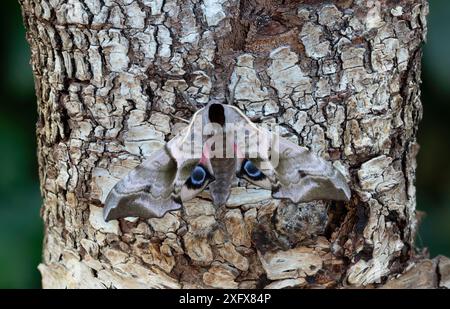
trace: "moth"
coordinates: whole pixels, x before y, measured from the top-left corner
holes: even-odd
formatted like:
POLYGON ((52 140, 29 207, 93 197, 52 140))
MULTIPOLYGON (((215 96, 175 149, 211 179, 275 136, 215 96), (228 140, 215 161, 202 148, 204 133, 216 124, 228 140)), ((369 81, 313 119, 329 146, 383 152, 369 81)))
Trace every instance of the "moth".
POLYGON ((307 149, 279 136, 274 132, 257 125, 235 106, 218 102, 211 102, 194 114, 188 126, 166 143, 164 147, 154 153, 113 187, 105 200, 104 217, 106 221, 126 217, 136 217, 147 218, 162 217, 167 212, 181 209, 184 202, 193 198, 208 187, 213 204, 218 207, 226 204, 230 194, 232 184, 236 177, 242 178, 255 185, 272 191, 272 198, 288 199, 295 203, 317 200, 331 200, 348 201, 350 197, 350 189, 343 175, 327 161, 315 155, 307 149))

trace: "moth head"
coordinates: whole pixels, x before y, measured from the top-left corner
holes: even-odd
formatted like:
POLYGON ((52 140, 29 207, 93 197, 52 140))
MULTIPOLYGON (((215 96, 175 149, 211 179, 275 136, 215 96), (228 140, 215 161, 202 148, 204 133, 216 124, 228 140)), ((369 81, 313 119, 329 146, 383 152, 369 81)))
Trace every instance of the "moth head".
POLYGON ((222 127, 226 125, 231 124, 235 126, 243 125, 247 125, 250 120, 240 111, 236 107, 232 105, 222 103, 222 102, 215 101, 210 103, 207 107, 207 113, 205 113, 204 118, 205 123, 211 123, 216 124, 222 127))
POLYGON ((226 115, 224 105, 220 103, 211 103, 209 106, 207 116, 208 116, 208 120, 210 123, 214 123, 219 125, 223 127, 225 125, 227 118, 226 120, 226 115))

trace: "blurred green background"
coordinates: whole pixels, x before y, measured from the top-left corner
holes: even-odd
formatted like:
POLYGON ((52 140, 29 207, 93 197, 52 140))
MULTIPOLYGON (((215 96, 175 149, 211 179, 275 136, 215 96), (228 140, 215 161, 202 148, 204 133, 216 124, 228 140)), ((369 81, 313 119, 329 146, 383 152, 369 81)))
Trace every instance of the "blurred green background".
MULTIPOLYGON (((29 48, 26 43, 20 8, 17 1, 4 1, 0 16, 2 29, 1 38, 3 55, 0 59, 2 72, 1 76, 0 151, 0 161, 2 165, 0 171, 0 288, 40 288, 40 276, 36 267, 41 259, 42 225, 39 212, 41 202, 37 169, 35 133, 36 107, 31 68, 29 64, 29 48)), ((428 247, 432 257, 439 254, 450 256, 450 156, 450 77, 450 1, 430 0, 430 6, 428 42, 424 48, 423 71, 423 88, 424 118, 420 126, 419 139, 421 150, 418 158, 417 189, 418 208, 427 214, 420 227, 417 243, 420 247, 428 247)))

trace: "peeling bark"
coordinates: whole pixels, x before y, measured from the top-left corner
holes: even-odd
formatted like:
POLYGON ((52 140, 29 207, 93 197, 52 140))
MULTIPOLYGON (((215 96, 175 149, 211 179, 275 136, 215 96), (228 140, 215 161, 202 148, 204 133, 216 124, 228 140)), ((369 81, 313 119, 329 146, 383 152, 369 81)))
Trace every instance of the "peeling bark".
POLYGON ((417 226, 414 182, 417 150, 416 131, 422 112, 419 89, 421 45, 425 37, 428 6, 426 0, 394 1, 345 1, 207 0, 203 1, 149 0, 20 0, 31 50, 39 113, 37 131, 41 186, 44 202, 41 213, 45 224, 44 256, 40 269, 44 288, 68 287, 169 288, 209 287, 252 288, 376 286, 393 285, 403 271, 411 284, 433 281, 435 286, 448 286, 448 260, 417 262, 413 241, 417 226), (145 220, 130 218, 104 223, 101 214, 104 200, 111 187, 130 170, 186 125, 180 118, 188 119, 194 111, 176 93, 184 92, 203 107, 211 96, 221 97, 236 86, 235 104, 255 121, 264 124, 276 122, 283 127, 282 134, 329 160, 349 179, 353 198, 349 204, 319 202, 298 204, 270 199, 270 193, 242 182, 237 184, 226 207, 215 210, 206 194, 184 205, 184 210, 168 213, 161 219, 145 220), (414 269, 425 269, 431 279, 415 280, 414 269), (444 282, 438 273, 447 275, 444 282))

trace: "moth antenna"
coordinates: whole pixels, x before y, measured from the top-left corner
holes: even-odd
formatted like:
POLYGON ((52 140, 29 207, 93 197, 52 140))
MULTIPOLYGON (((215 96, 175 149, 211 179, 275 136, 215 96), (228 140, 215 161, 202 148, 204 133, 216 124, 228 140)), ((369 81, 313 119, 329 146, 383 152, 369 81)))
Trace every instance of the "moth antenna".
POLYGON ((190 123, 190 121, 178 116, 174 115, 175 114, 170 114, 170 116, 176 119, 186 123, 190 123))
POLYGON ((231 95, 228 91, 228 95, 226 96, 227 102, 228 104, 232 105, 234 101, 235 93, 237 86, 241 78, 241 76, 239 76, 234 86, 231 95))
POLYGON ((195 100, 194 100, 188 96, 187 96, 185 92, 181 92, 177 90, 179 89, 175 89, 175 93, 181 95, 183 99, 187 104, 188 109, 192 112, 195 112, 199 110, 199 109, 195 100))

